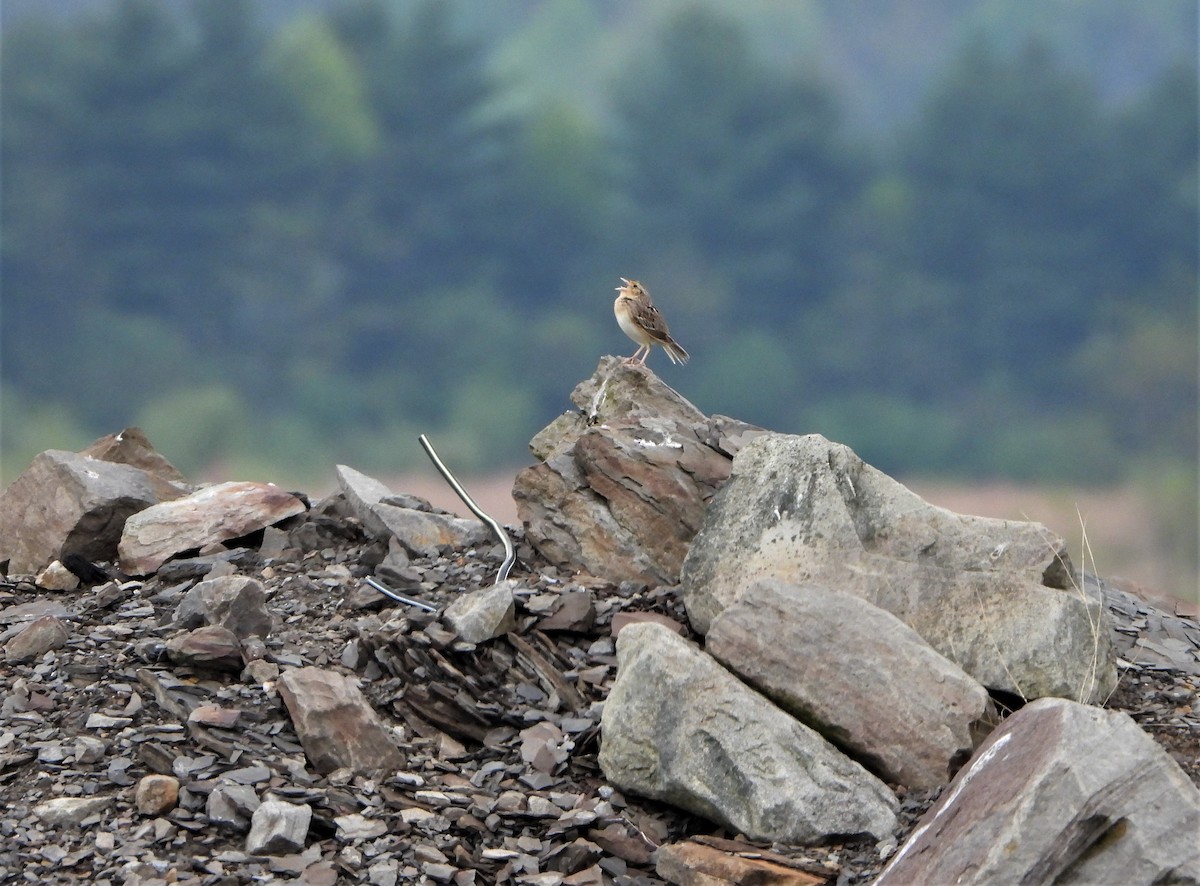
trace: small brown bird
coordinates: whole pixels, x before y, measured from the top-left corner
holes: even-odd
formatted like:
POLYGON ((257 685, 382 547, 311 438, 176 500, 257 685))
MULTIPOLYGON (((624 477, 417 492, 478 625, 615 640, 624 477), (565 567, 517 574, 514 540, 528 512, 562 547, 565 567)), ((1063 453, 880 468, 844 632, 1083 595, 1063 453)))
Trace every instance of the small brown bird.
POLYGON ((619 294, 614 303, 614 312, 618 323, 627 336, 640 346, 634 355, 626 359, 626 363, 639 363, 643 366, 654 344, 660 345, 673 363, 686 363, 689 358, 688 352, 673 339, 669 333, 667 324, 659 311, 653 304, 646 289, 639 281, 621 278, 624 284, 616 290, 619 294))

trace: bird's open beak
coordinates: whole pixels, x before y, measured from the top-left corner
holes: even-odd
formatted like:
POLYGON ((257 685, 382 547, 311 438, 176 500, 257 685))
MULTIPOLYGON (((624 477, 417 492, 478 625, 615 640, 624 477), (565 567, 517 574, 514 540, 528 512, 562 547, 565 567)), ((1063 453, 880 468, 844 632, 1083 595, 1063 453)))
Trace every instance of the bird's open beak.
POLYGON ((618 279, 621 279, 625 285, 624 287, 616 287, 616 291, 619 291, 624 288, 630 286, 630 281, 625 278, 621 277, 618 279))

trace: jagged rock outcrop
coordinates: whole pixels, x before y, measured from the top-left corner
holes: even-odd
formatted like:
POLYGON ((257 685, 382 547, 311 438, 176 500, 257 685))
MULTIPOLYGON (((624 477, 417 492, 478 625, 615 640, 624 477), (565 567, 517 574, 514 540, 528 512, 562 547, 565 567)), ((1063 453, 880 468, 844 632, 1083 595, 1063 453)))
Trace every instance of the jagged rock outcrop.
POLYGON ((113 463, 125 464, 143 470, 153 478, 171 485, 162 491, 164 500, 177 496, 177 490, 190 488, 184 475, 164 456, 155 449, 142 429, 137 427, 128 427, 117 433, 99 438, 81 451, 81 455, 113 463))
POLYGON ((731 457, 762 429, 720 416, 707 417, 645 367, 628 364, 616 357, 604 357, 592 377, 577 386, 570 397, 581 411, 562 415, 533 439, 530 446, 540 463, 518 473, 512 492, 528 539, 550 562, 618 582, 626 579, 654 584, 675 584, 690 542, 702 523, 707 502, 729 475, 731 457))
POLYGON ((836 835, 869 834, 881 841, 896 827, 896 799, 882 782, 839 752, 822 737, 743 684, 708 655, 661 624, 645 623, 626 626, 617 640, 618 676, 604 708, 601 724, 603 740, 598 760, 606 776, 615 784, 634 793, 676 805, 756 839, 801 843, 819 842, 836 835))
POLYGON ((188 488, 135 466, 62 450, 47 450, 36 456, 30 466, 0 494, 0 561, 9 560, 8 572, 18 574, 37 573, 55 561, 75 555, 89 561, 114 560, 124 524, 129 516, 155 504, 187 495, 188 488))
POLYGON ((1068 886, 1111 883, 1131 884, 1200 883, 1200 792, 1179 767, 1128 715, 1057 699, 1043 699, 1025 706, 997 729, 922 820, 876 881, 877 886, 907 886, 914 883, 1053 883, 1068 886))
POLYGON ((898 617, 982 685, 1028 697, 1060 696, 1087 702, 1103 701, 1115 684, 1116 674, 1104 609, 1099 596, 1074 586, 1064 542, 1040 524, 965 516, 932 505, 862 460, 848 448, 817 435, 799 436, 768 434, 751 441, 734 459, 732 477, 713 499, 683 567, 681 581, 690 621, 703 634, 720 611, 736 602, 755 580, 774 577, 796 585, 815 583, 859 596, 898 617))
MULTIPOLYGON (((183 882, 200 870, 241 882, 272 874, 310 883, 493 882, 633 883, 658 876, 678 883, 755 882, 869 882, 903 832, 876 843, 895 807, 868 779, 865 800, 839 788, 842 771, 862 772, 774 705, 692 645, 678 589, 595 579, 545 562, 518 536, 517 587, 495 595, 502 628, 511 602, 516 615, 510 632, 474 646, 448 627, 459 607, 489 597, 500 556, 495 544, 438 551, 437 557, 411 555, 387 530, 387 545, 369 535, 342 493, 335 493, 302 516, 165 563, 138 582, 116 578, 110 564, 69 559, 80 587, 58 593, 10 573, 0 585, 0 773, 0 881, 183 882), (862 837, 804 846, 722 838, 692 814, 638 796, 597 775, 598 751, 614 754, 632 736, 634 760, 683 762, 677 780, 685 796, 708 798, 722 784, 746 799, 748 831, 764 832, 780 818, 809 832, 862 830, 862 837), (359 593, 358 582, 374 565, 434 612, 359 593), (654 630, 636 659, 662 658, 670 643, 690 650, 673 669, 617 661, 615 646, 654 630), (813 744, 832 755, 809 775, 773 768, 808 761, 813 744), (768 775, 741 792, 735 774, 757 769, 768 775)), ((1097 759, 1114 777, 1086 800, 1068 826, 1029 841, 1039 858, 1065 858, 1094 825, 1108 830, 1059 879, 1080 870, 1097 882, 1170 881, 1171 855, 1196 828, 1186 793, 1125 740, 1064 737, 1088 726, 1065 716, 1052 741, 1041 727, 1020 748, 1015 785, 991 777, 991 763, 942 793, 949 807, 924 833, 949 835, 944 845, 918 837, 896 863, 898 871, 928 856, 953 871, 954 825, 968 797, 1001 804, 990 819, 973 818, 962 851, 1003 852, 1023 817, 1040 824, 1037 796, 1051 797, 1058 816, 1097 759), (1056 766, 1073 770, 1057 780, 1038 756, 1051 745, 1056 766)), ((1124 677, 1107 703, 1131 712, 1198 782, 1200 627, 1091 580, 1114 614, 1124 677)), ((892 640, 838 624, 836 609, 813 613, 829 633, 820 655, 839 660, 838 639, 880 668, 889 666, 872 647, 892 640)), ((842 662, 858 684, 844 689, 830 674, 831 690, 886 716, 912 716, 887 697, 892 690, 842 662)), ((900 805, 900 828, 910 828, 933 794, 910 789, 900 805)), ((723 618, 736 625, 753 592, 718 616, 706 642, 717 648, 723 618)), ((880 635, 901 629, 852 596, 880 635)), ((799 659, 815 651, 786 631, 774 634, 799 659)), ((429 514, 416 497, 387 494, 391 505, 429 514)), ((779 622, 786 622, 791 600, 773 607, 779 622)), ((1177 879, 1195 878, 1184 855, 1177 879)))
POLYGON ((894 616, 857 597, 814 585, 799 587, 768 579, 755 582, 736 603, 717 615, 706 638, 706 650, 737 675, 888 781, 922 789, 946 784, 998 719, 986 690, 953 663, 933 650, 918 634, 894 616))

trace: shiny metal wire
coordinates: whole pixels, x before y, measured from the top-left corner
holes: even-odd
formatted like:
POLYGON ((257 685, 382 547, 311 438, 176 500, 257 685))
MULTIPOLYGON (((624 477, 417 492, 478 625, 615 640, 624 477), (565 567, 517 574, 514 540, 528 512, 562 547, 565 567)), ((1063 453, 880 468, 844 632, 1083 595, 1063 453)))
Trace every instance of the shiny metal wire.
POLYGON ((505 559, 499 571, 496 581, 496 585, 507 578, 516 558, 515 548, 507 533, 497 521, 481 509, 440 459, 426 435, 422 434, 418 437, 420 443, 439 472, 470 510, 483 522, 488 525, 503 545, 505 552, 505 559))

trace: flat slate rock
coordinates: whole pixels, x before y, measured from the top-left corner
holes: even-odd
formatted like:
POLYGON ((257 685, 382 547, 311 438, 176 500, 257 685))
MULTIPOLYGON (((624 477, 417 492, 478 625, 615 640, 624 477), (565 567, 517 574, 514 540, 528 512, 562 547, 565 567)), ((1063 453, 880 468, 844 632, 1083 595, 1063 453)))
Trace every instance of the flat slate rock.
POLYGON ((203 488, 183 498, 146 508, 126 521, 118 548, 121 568, 130 575, 148 575, 175 555, 243 536, 304 512, 306 504, 295 496, 269 484, 253 482, 228 482, 203 488))

